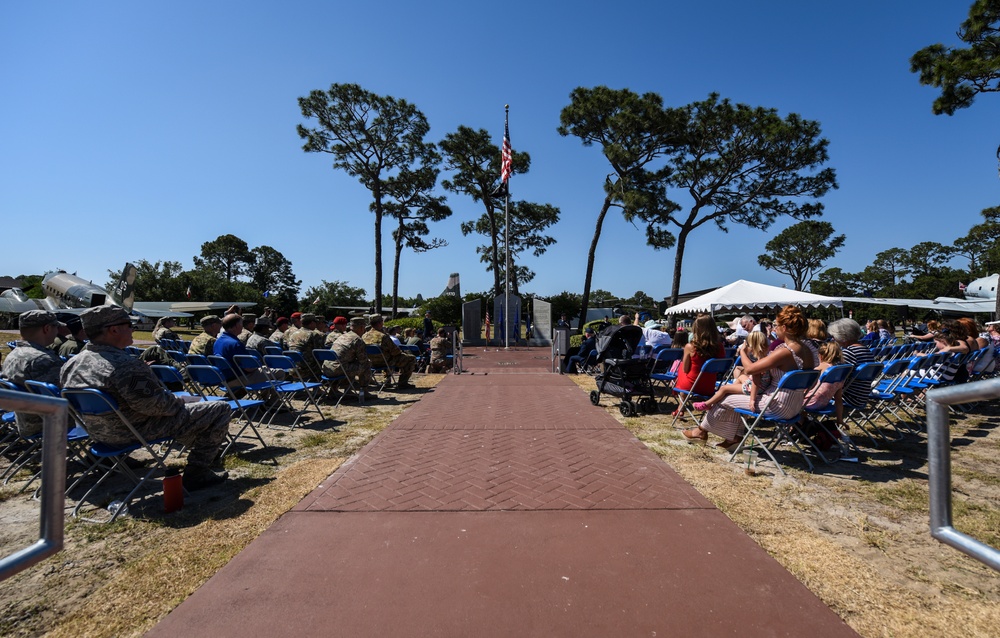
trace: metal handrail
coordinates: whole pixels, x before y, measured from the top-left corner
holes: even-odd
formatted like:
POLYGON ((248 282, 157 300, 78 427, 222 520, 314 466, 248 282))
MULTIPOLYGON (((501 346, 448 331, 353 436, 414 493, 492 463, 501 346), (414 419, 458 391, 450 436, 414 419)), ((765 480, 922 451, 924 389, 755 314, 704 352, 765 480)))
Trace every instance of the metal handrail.
POLYGON ((948 406, 1000 397, 1000 379, 992 379, 928 390, 926 410, 928 439, 930 523, 932 537, 949 545, 1000 572, 1000 550, 956 530, 952 523, 950 436, 950 423, 948 406))
POLYGON ((39 539, 32 545, 0 559, 0 580, 4 580, 59 552, 63 547, 65 490, 66 484, 66 459, 68 402, 63 399, 0 389, 0 408, 41 415, 43 420, 42 443, 41 512, 39 539))

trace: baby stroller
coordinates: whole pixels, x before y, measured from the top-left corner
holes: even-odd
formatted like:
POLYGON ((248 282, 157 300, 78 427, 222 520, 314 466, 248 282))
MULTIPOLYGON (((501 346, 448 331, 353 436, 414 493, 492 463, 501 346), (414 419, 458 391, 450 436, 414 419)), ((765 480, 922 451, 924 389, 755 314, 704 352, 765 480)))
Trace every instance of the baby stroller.
POLYGON ((638 416, 640 411, 651 414, 657 412, 657 406, 650 377, 653 359, 631 359, 642 337, 642 331, 637 325, 614 325, 602 331, 596 341, 597 361, 604 366, 601 373, 596 376, 597 390, 591 391, 590 398, 593 405, 600 404, 601 392, 621 399, 619 410, 623 416, 638 416))

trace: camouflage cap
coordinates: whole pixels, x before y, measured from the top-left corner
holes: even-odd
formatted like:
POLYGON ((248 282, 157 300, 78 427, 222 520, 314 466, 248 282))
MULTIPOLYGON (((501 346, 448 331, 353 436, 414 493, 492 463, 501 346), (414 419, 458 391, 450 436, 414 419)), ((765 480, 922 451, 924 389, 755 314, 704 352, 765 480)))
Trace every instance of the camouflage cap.
POLYGON ((128 312, 121 307, 108 305, 104 305, 90 308, 82 312, 80 316, 85 330, 89 333, 95 334, 104 328, 111 325, 131 322, 128 312))
POLYGON ((309 313, 305 313, 301 315, 301 319, 302 323, 314 322, 318 320, 317 314, 309 313))
POLYGON ((64 326, 66 325, 59 321, 55 314, 44 310, 36 309, 38 310, 30 310, 20 314, 19 319, 19 328, 21 329, 42 327, 54 324, 64 326))
POLYGON ((378 314, 372 314, 368 316, 368 324, 372 325, 384 322, 384 318, 378 314))
POLYGON ((364 327, 367 322, 366 318, 361 316, 351 317, 350 323, 351 327, 355 327, 360 326, 364 327))
POLYGON ((203 328, 213 324, 222 322, 221 318, 216 315, 206 315, 200 319, 200 324, 203 328))
POLYGON ((262 317, 257 319, 255 324, 257 328, 271 328, 272 326, 270 319, 267 317, 262 317))
POLYGON ((246 313, 242 315, 244 324, 257 321, 258 318, 256 314, 250 313, 246 313))

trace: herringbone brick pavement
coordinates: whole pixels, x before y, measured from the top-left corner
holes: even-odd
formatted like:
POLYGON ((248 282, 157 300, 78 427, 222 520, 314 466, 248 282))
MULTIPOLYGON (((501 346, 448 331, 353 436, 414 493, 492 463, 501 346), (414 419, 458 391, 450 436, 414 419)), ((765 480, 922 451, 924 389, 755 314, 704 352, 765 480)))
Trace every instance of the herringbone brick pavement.
POLYGON ((328 481, 326 487, 296 508, 312 511, 437 511, 694 508, 711 506, 695 490, 671 476, 672 472, 631 435, 621 430, 528 431, 394 431, 328 481))

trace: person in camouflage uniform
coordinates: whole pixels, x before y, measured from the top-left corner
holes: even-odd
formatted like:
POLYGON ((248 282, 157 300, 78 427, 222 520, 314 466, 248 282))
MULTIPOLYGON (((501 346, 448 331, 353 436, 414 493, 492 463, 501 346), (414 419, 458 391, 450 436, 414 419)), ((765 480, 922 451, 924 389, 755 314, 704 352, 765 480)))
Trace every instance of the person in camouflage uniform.
POLYGON ((304 379, 317 381, 321 379, 321 371, 312 353, 315 348, 324 348, 325 334, 317 330, 318 317, 310 313, 302 314, 302 327, 286 339, 286 348, 291 351, 301 352, 303 361, 297 365, 299 373, 304 379))
POLYGON ((222 320, 216 315, 208 315, 201 318, 200 323, 203 329, 203 332, 195 336, 188 349, 188 353, 205 356, 214 354, 214 344, 222 327, 222 320))
POLYGON ((453 360, 447 358, 448 354, 452 354, 451 338, 450 340, 446 329, 442 328, 437 331, 437 336, 431 340, 429 348, 431 353, 430 358, 429 371, 433 373, 438 373, 446 371, 452 367, 453 360))
POLYGON ((257 319, 257 315, 252 313, 243 314, 243 330, 237 337, 238 341, 245 346, 250 338, 253 334, 257 319))
POLYGON ((284 317, 280 317, 276 320, 275 325, 276 328, 270 335, 268 339, 283 349, 285 349, 284 341, 284 337, 289 325, 289 320, 284 317))
POLYGON ((277 347, 277 344, 268 338, 272 331, 272 325, 269 318, 262 317, 257 320, 254 330, 254 334, 247 340, 246 346, 248 350, 255 351, 262 357, 267 354, 266 347, 277 347))
MULTIPOLYGON (((59 385, 59 375, 63 362, 56 353, 50 349, 62 324, 53 313, 41 310, 30 310, 19 315, 19 327, 21 339, 16 342, 16 346, 3 362, 2 373, 9 381, 22 386, 29 380, 59 385)), ((19 433, 23 436, 31 436, 42 432, 42 416, 18 412, 15 416, 19 433)))
POLYGON ((325 348, 332 348, 332 345, 342 336, 350 331, 348 328, 348 321, 344 316, 339 316, 334 319, 330 332, 325 336, 325 348))
POLYGON ((161 317, 158 321, 152 333, 153 340, 158 343, 164 339, 179 341, 182 339, 171 329, 175 324, 173 317, 161 317))
POLYGON ((397 389, 404 389, 416 387, 408 382, 414 370, 416 360, 413 355, 402 352, 398 346, 383 332, 384 320, 380 315, 371 315, 369 319, 370 330, 364 334, 363 339, 366 344, 378 345, 381 349, 384 362, 377 359, 372 360, 372 364, 376 366, 384 365, 391 366, 398 369, 397 389))
MULTIPOLYGON (((187 465, 182 479, 185 489, 194 490, 222 482, 229 474, 210 469, 227 436, 231 411, 226 401, 188 403, 169 392, 147 365, 127 354, 123 349, 132 343, 132 327, 127 311, 115 306, 100 306, 85 310, 80 317, 91 341, 82 352, 64 365, 60 377, 62 387, 67 389, 94 388, 103 391, 116 401, 121 412, 146 440, 173 437, 188 449, 187 465)), ((114 414, 87 416, 87 431, 93 439, 114 446, 127 445, 135 442, 134 436, 114 414)))
POLYGON ((368 385, 371 379, 371 362, 366 352, 366 345, 362 337, 365 333, 366 320, 362 317, 354 317, 350 323, 350 329, 335 340, 331 349, 336 353, 338 360, 334 362, 324 361, 322 371, 326 376, 333 377, 342 374, 352 379, 357 379, 356 387, 363 389, 368 385))
POLYGON ((83 328, 82 322, 79 317, 75 317, 66 322, 70 334, 55 352, 61 357, 67 359, 81 352, 87 339, 86 331, 83 328))

